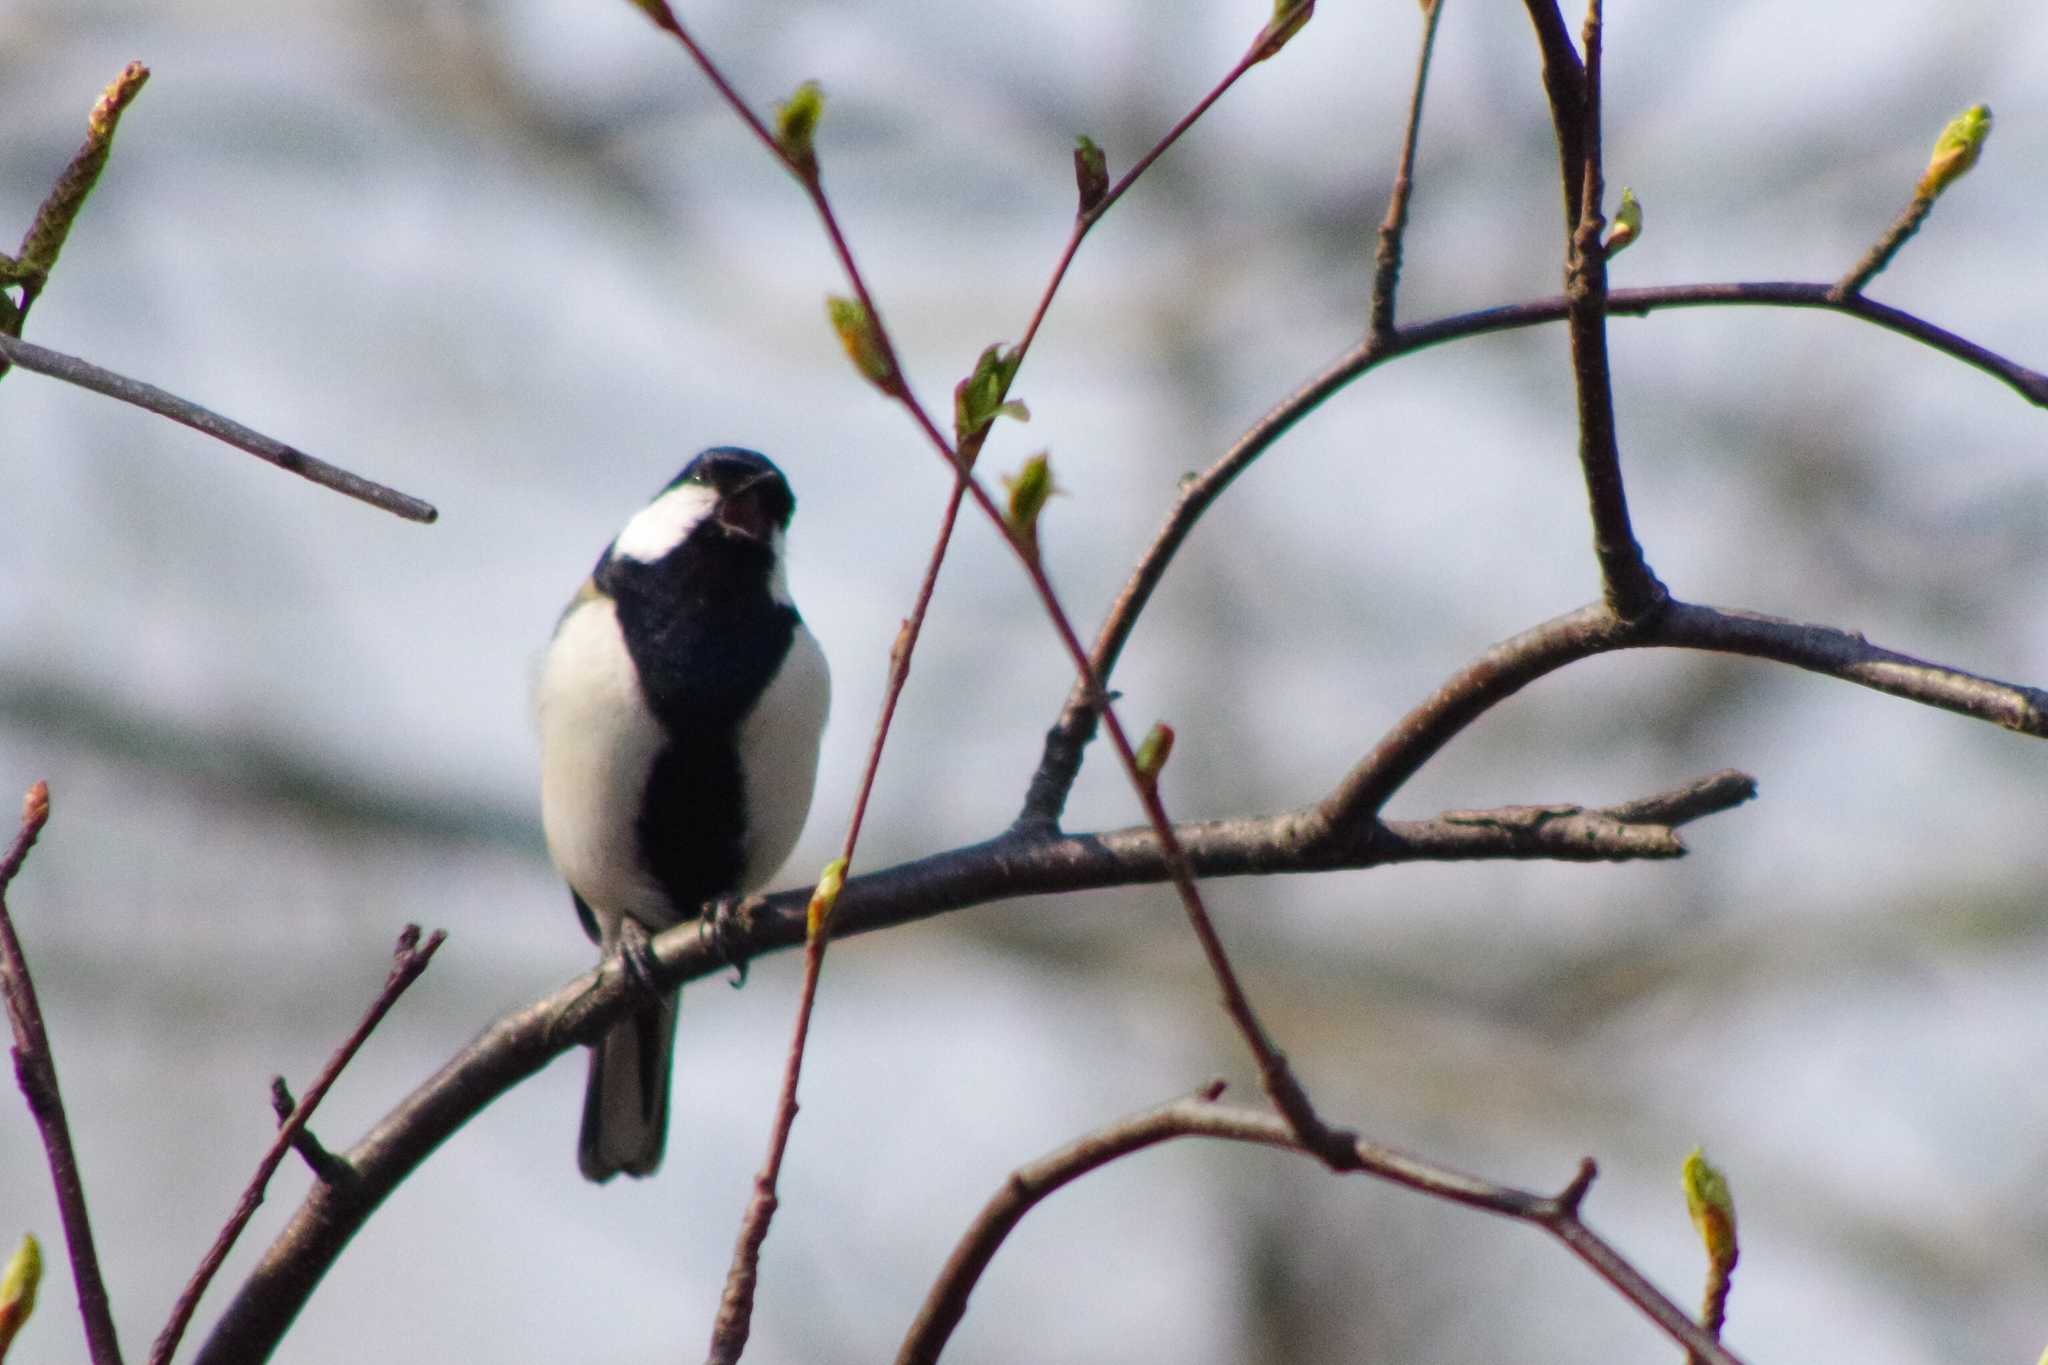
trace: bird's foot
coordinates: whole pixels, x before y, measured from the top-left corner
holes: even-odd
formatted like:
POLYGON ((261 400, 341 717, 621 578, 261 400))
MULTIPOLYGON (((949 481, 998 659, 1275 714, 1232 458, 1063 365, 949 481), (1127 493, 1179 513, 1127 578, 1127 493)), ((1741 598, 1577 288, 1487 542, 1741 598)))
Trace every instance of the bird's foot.
POLYGON ((662 1002, 664 993, 655 980, 658 964, 647 929, 633 919, 622 919, 618 935, 618 955, 622 972, 634 992, 642 996, 642 1008, 650 1008, 662 1002))
POLYGON ((713 902, 698 920, 700 940, 717 960, 732 968, 735 974, 727 983, 736 989, 744 985, 747 979, 749 964, 746 954, 743 929, 738 912, 739 901, 734 898, 721 898, 713 902))

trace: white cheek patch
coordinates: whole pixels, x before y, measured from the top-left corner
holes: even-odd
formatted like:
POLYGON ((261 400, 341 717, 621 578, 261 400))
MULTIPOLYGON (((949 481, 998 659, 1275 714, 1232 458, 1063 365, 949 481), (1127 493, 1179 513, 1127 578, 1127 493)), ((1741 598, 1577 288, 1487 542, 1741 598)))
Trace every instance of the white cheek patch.
POLYGON ((630 519, 613 544, 614 555, 648 563, 657 562, 683 542, 694 528, 714 513, 720 500, 717 491, 705 485, 684 483, 673 487, 630 519))

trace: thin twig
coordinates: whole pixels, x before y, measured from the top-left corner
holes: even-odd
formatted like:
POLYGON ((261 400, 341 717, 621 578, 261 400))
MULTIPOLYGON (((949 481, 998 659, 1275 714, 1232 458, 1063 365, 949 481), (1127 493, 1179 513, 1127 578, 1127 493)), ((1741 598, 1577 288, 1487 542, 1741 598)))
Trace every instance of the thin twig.
MULTIPOLYGON (((1390 340, 1358 342, 1266 413, 1207 469, 1181 485, 1177 500, 1106 614, 1091 653, 1095 676, 1107 683, 1131 633, 1171 561, 1203 515, 1237 477, 1326 400, 1383 363, 1455 340, 1566 320, 1572 305, 1562 295, 1456 315, 1397 329, 1390 340)), ((1611 291, 1607 312, 1640 317, 1666 309, 1730 306, 1765 306, 1837 312, 1912 339, 1996 378, 2036 406, 2048 407, 2048 375, 2027 367, 1905 311, 1858 296, 1835 298, 1832 285, 1806 282, 1737 282, 1681 285, 1611 291)), ((1089 698, 1078 684, 1069 694, 1047 738, 1016 823, 1022 830, 1056 828, 1096 724, 1089 698)))
POLYGON ((100 367, 84 360, 0 334, 0 358, 31 371, 135 405, 222 441, 310 481, 414 522, 431 523, 439 516, 433 505, 328 463, 162 389, 100 367))
MULTIPOLYGON (((926 1299, 898 1355, 896 1365, 929 1365, 937 1361, 950 1335, 963 1318, 971 1292, 1005 1238, 1037 1203, 1062 1187, 1112 1161, 1171 1139, 1201 1137, 1254 1144, 1310 1154, 1281 1119, 1252 1110, 1215 1103, 1222 1086, 1217 1082, 1194 1098, 1179 1100, 1133 1116, 1084 1137, 1011 1174, 965 1233, 926 1299)), ((1585 1161, 1563 1192, 1548 1196, 1468 1175, 1362 1139, 1354 1139, 1337 1170, 1374 1176, 1433 1197, 1486 1211, 1541 1228, 1567 1246, 1647 1316, 1671 1340, 1715 1365, 1739 1365, 1739 1360, 1584 1223, 1579 1209, 1596 1171, 1591 1160, 1585 1161)))
MULTIPOLYGON (((352 1178, 347 1164, 327 1150, 308 1126, 302 1126, 291 1137, 291 1148, 302 1158, 317 1181, 330 1182, 352 1178)), ((272 1109, 278 1123, 282 1125, 290 1121, 298 1105, 283 1076, 273 1076, 271 1083, 272 1109)))
POLYGON ((1261 58, 1256 41, 1218 82, 1105 192, 1099 201, 1079 210, 1069 238, 1057 261, 1017 347, 1020 355, 1027 354, 1084 239, 1109 210, 1166 151, 1261 58))
POLYGON ((93 1237, 83 1183, 70 1135, 54 1060, 30 971, 6 904, 6 893, 48 820, 50 811, 48 784, 38 781, 27 793, 16 838, 0 863, 0 981, 14 1038, 13 1057, 16 1076, 42 1140, 64 1231, 88 1350, 94 1365, 120 1365, 121 1355, 93 1237))
POLYGON ((1369 338, 1384 342, 1391 339, 1395 326, 1395 307, 1403 244, 1428 73, 1444 0, 1423 0, 1423 27, 1406 124, 1386 215, 1378 231, 1375 277, 1371 296, 1369 338))
MULTIPOLYGON (((25 320, 46 285, 70 231, 106 164, 121 116, 151 75, 141 62, 130 62, 100 95, 88 117, 86 138, 54 183, 24 235, 17 254, 0 272, 0 286, 16 284, 22 291, 19 303, 12 302, 0 291, 0 334, 19 336, 25 320)), ((0 377, 10 368, 7 361, 0 358, 0 377)))
POLYGON ((1897 253, 1920 229, 1934 206, 1936 195, 1923 190, 1915 195, 1906 208, 1858 263, 1832 288, 1831 295, 1838 300, 1845 300, 1858 294, 1880 273, 1886 268, 1897 253))
POLYGON ((1584 173, 1584 140, 1585 69, 1571 41, 1569 32, 1555 0, 1525 0, 1542 56, 1542 77, 1553 116, 1553 126, 1558 145, 1565 228, 1569 234, 1578 224, 1584 173))
MULTIPOLYGON (((887 330, 824 191, 815 160, 793 156, 743 100, 663 0, 640 0, 640 7, 683 44, 696 63, 764 145, 804 185, 868 321, 883 391, 900 402, 992 524, 1001 529, 1026 571, 1086 690, 1096 702, 1125 772, 1159 838, 1176 891, 1218 983, 1224 1008, 1244 1036, 1268 1091, 1308 1144, 1327 1143, 1340 1137, 1324 1128, 1281 1054, 1259 1022, 1210 919, 1155 785, 1139 773, 1133 748, 1113 707, 1093 680, 1088 655, 1052 587, 1036 552, 1008 530, 1003 512, 930 417, 909 386, 887 330)), ((759 1250, 776 1204, 773 1182, 779 1169, 778 1142, 771 1138, 771 1157, 756 1180, 756 1194, 743 1221, 725 1296, 715 1322, 709 1361, 736 1361, 744 1346, 759 1250)), ((822 952, 821 947, 807 953, 806 985, 798 1007, 797 1046, 787 1078, 780 1113, 793 1118, 797 1074, 822 952)), ((1270 55, 1267 44, 1255 43, 1243 66, 1270 55)), ((1133 180, 1149 160, 1125 177, 1133 180)))
POLYGON ((264 1199, 267 1184, 337 1078, 406 989, 419 977, 445 939, 445 932, 437 929, 422 942, 418 925, 407 925, 397 940, 392 967, 383 986, 350 1035, 332 1055, 312 1085, 281 1126, 229 1218, 174 1304, 169 1319, 153 1345, 149 1365, 168 1365, 205 1290, 264 1199))
MULTIPOLYGON (((822 930, 807 937, 798 1007, 770 1139, 769 1153, 757 1178, 714 1324, 712 1359, 738 1358, 749 1336, 753 1298, 758 1279, 758 1257, 776 1206, 779 1175, 798 1109, 797 1093, 816 993, 830 934, 822 930)), ((884 695, 840 853, 841 874, 850 872, 884 750, 955 526, 965 490, 964 469, 951 492, 910 616, 905 619, 890 652, 890 668, 884 695)))
POLYGON ((1601 82, 1602 52, 1601 0, 1589 0, 1584 32, 1583 99, 1577 108, 1553 107, 1559 125, 1576 116, 1581 122, 1581 196, 1577 223, 1569 238, 1566 272, 1567 319, 1578 407, 1581 466, 1587 489, 1596 553, 1606 596, 1623 620, 1634 620, 1657 611, 1669 595, 1649 565, 1633 530, 1621 469, 1606 332, 1607 272, 1603 232, 1602 105, 1601 82))

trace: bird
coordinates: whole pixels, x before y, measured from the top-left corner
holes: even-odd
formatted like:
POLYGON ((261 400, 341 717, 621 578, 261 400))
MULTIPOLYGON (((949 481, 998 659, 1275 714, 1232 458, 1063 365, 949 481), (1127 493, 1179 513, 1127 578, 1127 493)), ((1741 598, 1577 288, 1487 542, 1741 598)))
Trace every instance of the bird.
MULTIPOLYGON (((740 447, 718 446, 698 454, 617 534, 560 617, 543 660, 537 689, 542 823, 551 859, 568 886, 577 916, 604 957, 644 947, 644 937, 698 915, 706 905, 762 888, 790 855, 808 815, 831 692, 827 661, 789 594, 783 550, 796 503, 786 478, 766 456, 740 447)), ((579 1169, 591 1181, 653 1174, 665 1150, 678 998, 672 992, 593 1043, 578 1147, 579 1169)))

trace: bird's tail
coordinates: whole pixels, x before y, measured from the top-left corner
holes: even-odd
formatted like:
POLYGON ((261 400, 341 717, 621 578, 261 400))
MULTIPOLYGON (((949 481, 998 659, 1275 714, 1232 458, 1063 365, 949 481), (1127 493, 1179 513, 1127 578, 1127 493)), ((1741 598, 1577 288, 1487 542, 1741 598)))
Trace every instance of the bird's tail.
POLYGON ((672 992, 651 1008, 616 1024, 593 1048, 579 1142, 579 1166, 584 1177, 601 1183, 621 1171, 636 1177, 649 1176, 660 1164, 664 1148, 669 1106, 670 1076, 680 996, 672 992))

